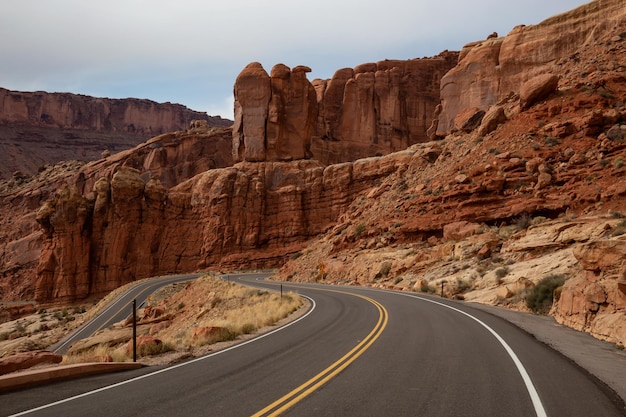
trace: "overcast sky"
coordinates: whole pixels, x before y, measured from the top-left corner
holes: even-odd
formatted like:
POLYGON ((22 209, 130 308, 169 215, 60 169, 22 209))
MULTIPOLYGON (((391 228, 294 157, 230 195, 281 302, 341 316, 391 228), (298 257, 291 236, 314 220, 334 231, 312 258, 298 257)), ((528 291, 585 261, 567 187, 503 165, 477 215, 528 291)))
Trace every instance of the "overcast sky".
POLYGON ((495 30, 502 37, 518 24, 536 24, 549 17, 584 4, 585 0, 534 0, 514 1, 492 0, 320 0, 314 1, 279 0, 0 0, 0 87, 23 91, 67 92, 114 98, 138 97, 156 101, 181 103, 193 109, 232 119, 232 89, 235 78, 249 62, 260 61, 268 72, 278 62, 289 66, 304 65, 312 68, 309 78, 330 78, 337 69, 385 59, 410 59, 436 55, 443 50, 458 50, 466 43, 483 39, 495 30))

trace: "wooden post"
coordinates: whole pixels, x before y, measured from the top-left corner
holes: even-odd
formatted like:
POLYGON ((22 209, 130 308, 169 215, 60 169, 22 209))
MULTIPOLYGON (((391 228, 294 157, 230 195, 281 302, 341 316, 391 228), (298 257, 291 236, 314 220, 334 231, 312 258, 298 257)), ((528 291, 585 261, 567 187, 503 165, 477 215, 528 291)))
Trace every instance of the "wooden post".
POLYGON ((134 299, 133 302, 132 306, 133 312, 133 362, 136 362, 137 356, 137 333, 136 329, 137 325, 136 314, 136 299, 134 299))

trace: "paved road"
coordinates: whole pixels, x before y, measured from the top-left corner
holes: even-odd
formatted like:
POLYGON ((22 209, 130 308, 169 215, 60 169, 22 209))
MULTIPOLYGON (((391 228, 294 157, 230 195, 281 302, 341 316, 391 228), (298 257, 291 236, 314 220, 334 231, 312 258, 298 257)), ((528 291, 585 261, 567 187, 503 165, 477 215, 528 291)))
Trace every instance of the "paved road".
POLYGON ((143 304, 148 296, 159 288, 174 283, 192 280, 197 278, 203 274, 198 273, 190 274, 170 276, 156 278, 140 283, 122 295, 97 316, 79 328, 68 336, 50 347, 49 349, 56 353, 65 354, 68 350, 72 343, 90 336, 99 330, 125 319, 132 313, 132 303, 135 298, 137 301, 137 308, 143 304))
MULTIPOLYGON (((298 416, 541 416, 624 416, 624 410, 601 384, 568 360, 507 321, 462 303, 422 295, 378 291, 362 288, 283 284, 284 290, 294 290, 312 299, 312 309, 297 321, 272 333, 216 353, 171 367, 144 369, 121 374, 86 378, 8 394, 1 396, 1 413, 38 416, 61 415, 67 416, 152 415, 199 416, 289 415, 298 416)), ((259 281, 260 275, 239 278, 256 285, 277 289, 279 284, 259 281)))

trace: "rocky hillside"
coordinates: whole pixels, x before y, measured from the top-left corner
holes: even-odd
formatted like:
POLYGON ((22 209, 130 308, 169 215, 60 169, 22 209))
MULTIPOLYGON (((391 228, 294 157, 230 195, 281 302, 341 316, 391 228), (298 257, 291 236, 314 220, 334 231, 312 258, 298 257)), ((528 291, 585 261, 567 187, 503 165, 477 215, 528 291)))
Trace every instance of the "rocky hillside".
MULTIPOLYGON (((192 170, 166 180, 169 162, 154 140, 120 159, 82 168, 44 204, 40 187, 12 189, 3 202, 5 209, 30 204, 19 219, 6 216, 2 250, 4 298, 34 298, 41 302, 70 302, 106 292, 126 282, 156 274, 214 268, 280 266, 282 279, 349 283, 441 292, 445 295, 539 311, 551 306, 553 284, 561 296, 551 312, 562 322, 623 345, 626 341, 624 256, 625 250, 626 175, 626 13, 620 0, 600 0, 532 26, 516 27, 509 35, 468 44, 458 56, 456 66, 441 76, 440 105, 433 104, 435 123, 420 123, 422 136, 394 136, 398 131, 411 132, 412 119, 396 119, 391 107, 405 109, 412 101, 400 102, 387 92, 413 83, 405 76, 388 91, 388 76, 405 74, 414 64, 369 64, 333 78, 346 79, 342 92, 305 79, 306 67, 277 66, 268 75, 259 64, 250 64, 235 81, 236 119, 232 130, 208 133, 206 139, 232 135, 234 165, 206 171, 192 170), (546 286, 550 297, 528 297, 546 286), (373 108, 362 105, 359 94, 372 98, 373 108), (349 155, 367 158, 331 164, 349 155), (343 103, 337 113, 324 104, 343 103), (161 167, 154 176, 149 165, 161 167)), ((188 153, 173 150, 187 132, 165 135, 178 164, 188 153)), ((445 66, 448 52, 437 59, 445 66)))
POLYGON ((73 159, 88 161, 98 159, 104 151, 114 153, 134 147, 147 139, 163 133, 186 129, 192 120, 206 120, 211 126, 230 127, 231 121, 191 110, 181 105, 169 103, 157 103, 148 100, 134 99, 111 99, 64 93, 28 92, 12 91, 0 88, 0 179, 9 179, 15 176, 31 176, 46 165, 73 159))

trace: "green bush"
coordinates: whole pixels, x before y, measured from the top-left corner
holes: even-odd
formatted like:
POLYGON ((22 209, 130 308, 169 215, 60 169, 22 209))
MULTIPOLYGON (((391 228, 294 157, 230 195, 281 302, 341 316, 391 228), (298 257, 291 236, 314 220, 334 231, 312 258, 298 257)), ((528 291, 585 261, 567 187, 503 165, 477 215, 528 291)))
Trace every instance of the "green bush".
POLYGON ((547 314, 552 306, 554 299, 554 294, 555 290, 563 285, 566 279, 565 275, 561 274, 551 274, 540 280, 529 292, 525 299, 527 307, 533 311, 540 314, 547 314))

